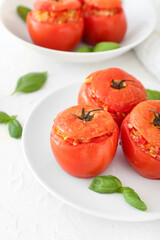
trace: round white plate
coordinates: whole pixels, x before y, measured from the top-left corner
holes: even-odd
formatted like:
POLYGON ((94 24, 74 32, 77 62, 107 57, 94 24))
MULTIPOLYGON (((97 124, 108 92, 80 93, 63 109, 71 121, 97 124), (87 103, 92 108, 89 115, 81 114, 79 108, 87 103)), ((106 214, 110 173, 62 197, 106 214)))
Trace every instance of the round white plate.
POLYGON ((156 219, 160 219, 160 181, 146 179, 137 174, 131 167, 126 160, 120 146, 118 149, 116 156, 111 164, 102 175, 114 175, 120 179, 124 186, 128 186, 134 189, 148 206, 148 211, 143 212, 134 208, 126 203, 121 194, 98 194, 88 189, 89 184, 91 183, 92 179, 80 179, 71 176, 62 170, 57 163, 51 151, 50 144, 50 134, 53 122, 53 120, 57 114, 59 112, 66 108, 77 104, 77 96, 80 85, 80 82, 57 90, 40 102, 31 113, 25 125, 23 132, 23 151, 29 166, 33 174, 48 191, 61 200, 73 207, 85 212, 93 215, 110 219, 126 221, 144 221, 156 219))
POLYGON ((121 48, 105 52, 89 53, 82 53, 70 52, 58 51, 45 48, 37 46, 32 43, 29 35, 27 29, 26 24, 17 16, 16 7, 19 5, 29 6, 27 7, 33 8, 33 0, 4 0, 1 9, 1 20, 6 29, 14 36, 20 41, 24 43, 25 45, 34 49, 57 60, 61 61, 74 62, 95 62, 109 59, 124 53, 139 44, 143 41, 150 35, 154 28, 155 24, 155 13, 153 8, 149 0, 124 0, 124 8, 127 16, 128 28, 127 33, 124 39, 121 43, 121 48))

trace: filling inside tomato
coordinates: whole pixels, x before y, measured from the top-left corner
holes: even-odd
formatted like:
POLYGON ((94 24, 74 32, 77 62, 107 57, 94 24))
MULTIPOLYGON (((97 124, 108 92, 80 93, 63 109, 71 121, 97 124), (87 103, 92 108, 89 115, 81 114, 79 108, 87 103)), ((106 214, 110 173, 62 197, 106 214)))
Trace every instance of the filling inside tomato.
POLYGON ((140 149, 148 154, 152 157, 158 160, 160 160, 160 148, 156 146, 149 143, 138 131, 131 123, 128 123, 129 133, 130 131, 130 136, 132 139, 137 145, 140 149))
POLYGON ((60 130, 53 126, 52 131, 52 136, 55 135, 53 136, 58 138, 59 139, 60 137, 61 141, 63 141, 74 146, 78 145, 79 144, 83 144, 91 142, 95 142, 94 143, 103 141, 107 139, 108 137, 112 135, 112 133, 105 134, 101 136, 96 137, 91 139, 90 138, 84 139, 76 139, 70 138, 64 133, 60 131, 60 130))
POLYGON ((40 11, 34 11, 33 13, 33 17, 34 17, 36 21, 41 22, 56 23, 60 24, 61 23, 73 22, 77 22, 79 21, 81 17, 81 13, 80 10, 70 10, 66 11, 56 12, 43 11, 39 10, 40 11))
POLYGON ((85 4, 84 4, 82 9, 86 16, 91 16, 89 15, 96 16, 113 16, 117 14, 121 11, 121 8, 117 8, 103 9, 97 8, 97 7, 85 4))

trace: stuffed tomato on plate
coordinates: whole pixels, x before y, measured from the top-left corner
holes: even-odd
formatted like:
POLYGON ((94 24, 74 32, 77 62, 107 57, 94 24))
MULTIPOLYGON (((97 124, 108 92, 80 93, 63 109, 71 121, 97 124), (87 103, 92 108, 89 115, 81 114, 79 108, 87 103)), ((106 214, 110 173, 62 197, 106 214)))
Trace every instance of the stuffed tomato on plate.
POLYGON ((127 22, 126 17, 124 11, 122 7, 122 1, 120 0, 84 0, 83 9, 83 11, 85 26, 84 41, 91 45, 94 45, 100 42, 106 41, 113 42, 121 42, 125 35, 127 30, 127 22))
POLYGON ((146 101, 139 103, 125 119, 122 123, 121 128, 121 137, 123 150, 126 157, 128 161, 135 170, 141 175, 147 178, 156 179, 160 179, 160 100, 149 100, 151 101, 146 101))
POLYGON ((74 176, 82 178, 86 178, 91 177, 97 175, 106 169, 113 159, 117 149, 118 140, 119 134, 119 130, 117 125, 110 114, 102 109, 97 109, 92 106, 84 106, 77 106, 71 107, 59 113, 55 119, 52 129, 50 139, 51 147, 54 155, 56 159, 59 164, 65 171, 74 176))
POLYGON ((116 68, 108 68, 110 69, 100 70, 95 72, 89 75, 85 80, 80 89, 78 97, 78 103, 85 105, 91 105, 106 109, 110 112, 113 118, 117 123, 120 127, 122 121, 127 114, 140 102, 147 100, 146 90, 139 80, 134 77, 128 73, 120 69, 116 68))
POLYGON ((35 10, 30 12, 27 17, 27 24, 28 30, 33 42, 37 45, 47 48, 58 50, 67 51, 71 51, 80 41, 82 37, 84 29, 84 25, 83 18, 80 8, 82 4, 77 0, 61 0, 63 1, 49 0, 42 1, 40 0, 36 0, 34 4, 35 10))

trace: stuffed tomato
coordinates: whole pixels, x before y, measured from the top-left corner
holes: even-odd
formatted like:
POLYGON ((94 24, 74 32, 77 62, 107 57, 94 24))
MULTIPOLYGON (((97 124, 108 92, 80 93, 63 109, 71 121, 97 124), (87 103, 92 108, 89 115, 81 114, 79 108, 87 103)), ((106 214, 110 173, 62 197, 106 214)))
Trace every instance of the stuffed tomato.
POLYGON ((85 28, 84 39, 88 44, 93 45, 98 44, 96 43, 104 41, 117 42, 122 42, 120 41, 124 38, 127 28, 127 23, 124 11, 122 8, 122 1, 120 0, 84 0, 83 8, 83 12, 85 24, 85 28))
POLYGON ((117 125, 110 114, 102 109, 96 109, 91 106, 86 106, 85 108, 82 106, 73 106, 59 113, 56 118, 55 117, 50 137, 50 141, 52 150, 55 157, 60 166, 68 173, 74 176, 82 178, 88 178, 96 175, 100 173, 106 169, 113 159, 116 152, 118 141, 119 134, 119 130, 117 125))
POLYGON ((160 100, 151 100, 149 101, 145 101, 137 105, 132 111, 124 120, 121 126, 121 138, 123 150, 126 157, 128 161, 135 170, 141 175, 147 178, 156 179, 160 179, 160 100))
POLYGON ((30 12, 27 17, 27 26, 32 40, 35 44, 43 47, 57 50, 68 51, 72 50, 80 41, 82 37, 84 29, 84 23, 82 14, 80 9, 81 5, 78 0, 65 0, 57 1, 53 0, 41 1, 37 0, 34 5, 35 11, 30 12))
POLYGON ((78 103, 84 105, 91 105, 106 109, 110 112, 112 116, 119 126, 124 118, 139 102, 147 100, 146 90, 140 82, 136 78, 124 71, 120 69, 116 68, 109 68, 111 69, 101 70, 93 73, 88 76, 82 85, 80 89, 78 99, 78 103))

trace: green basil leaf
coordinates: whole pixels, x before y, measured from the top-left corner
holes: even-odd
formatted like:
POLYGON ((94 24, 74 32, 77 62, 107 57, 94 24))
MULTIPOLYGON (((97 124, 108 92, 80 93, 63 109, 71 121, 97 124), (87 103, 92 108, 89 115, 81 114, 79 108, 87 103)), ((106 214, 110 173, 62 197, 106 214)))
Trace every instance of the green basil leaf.
POLYGON ((76 50, 76 52, 92 52, 92 48, 87 46, 84 46, 76 50))
POLYGON ((11 120, 10 121, 14 120, 14 118, 15 120, 17 116, 15 115, 14 115, 10 117, 11 120))
POLYGON ((21 19, 26 22, 26 19, 29 12, 31 11, 33 11, 29 8, 21 5, 17 7, 17 12, 21 19))
POLYGON ((147 210, 147 206, 146 205, 140 198, 136 192, 132 189, 128 187, 124 188, 123 189, 123 194, 126 201, 128 203, 134 207, 138 209, 143 211, 147 210))
POLYGON ((14 138, 20 138, 22 134, 22 127, 19 122, 15 119, 14 120, 9 122, 8 124, 8 128, 10 136, 14 138))
POLYGON ((113 42, 101 42, 97 44, 93 47, 93 52, 98 52, 112 50, 116 49, 121 47, 120 44, 113 42))
POLYGON ((0 112, 0 123, 8 123, 11 119, 11 117, 9 115, 4 112, 0 112))
POLYGON ((107 176, 99 176, 95 177, 89 187, 90 190, 100 193, 114 193, 118 192, 116 193, 122 192, 122 185, 121 181, 117 178, 113 176, 109 175, 107 176))
POLYGON ((15 91, 12 94, 12 95, 16 93, 16 92, 20 92, 27 93, 33 92, 38 90, 43 86, 47 79, 47 72, 37 73, 32 72, 34 73, 29 73, 19 78, 15 91))
POLYGON ((147 99, 150 100, 160 100, 160 92, 159 91, 149 90, 151 89, 146 89, 147 95, 147 99))

